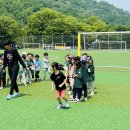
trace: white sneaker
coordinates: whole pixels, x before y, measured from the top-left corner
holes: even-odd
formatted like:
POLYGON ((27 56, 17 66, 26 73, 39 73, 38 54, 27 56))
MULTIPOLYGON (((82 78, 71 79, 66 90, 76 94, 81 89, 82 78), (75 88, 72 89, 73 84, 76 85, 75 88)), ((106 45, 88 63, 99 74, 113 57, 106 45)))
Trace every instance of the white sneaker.
POLYGON ((66 105, 65 107, 68 108, 70 107, 69 102, 67 100, 66 105))
POLYGON ((76 103, 78 103, 82 101, 80 99, 76 99, 76 103))
POLYGON ((13 95, 8 94, 6 97, 7 100, 9 100, 13 98, 15 96, 13 95))
POLYGON ((71 102, 76 102, 76 99, 71 98, 73 99, 69 100, 71 102))
POLYGON ((94 92, 90 92, 92 93, 89 95, 93 96, 94 94, 94 92))
POLYGON ((24 84, 25 87, 27 87, 27 84, 24 84))
POLYGON ((0 87, 0 90, 4 89, 2 88, 4 87, 0 87))
POLYGON ((60 103, 57 107, 57 109, 63 108, 63 105, 61 104, 60 103))

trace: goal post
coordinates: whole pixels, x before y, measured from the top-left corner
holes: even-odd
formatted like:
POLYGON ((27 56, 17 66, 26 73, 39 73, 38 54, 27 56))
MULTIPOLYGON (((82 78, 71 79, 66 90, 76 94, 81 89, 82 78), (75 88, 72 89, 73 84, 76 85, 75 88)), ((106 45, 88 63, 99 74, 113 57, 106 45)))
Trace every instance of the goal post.
POLYGON ((41 43, 23 43, 23 48, 25 49, 29 48, 34 49, 41 49, 41 43))
POLYGON ((94 49, 99 50, 105 49, 107 50, 116 49, 125 50, 130 49, 130 31, 121 31, 119 32, 79 32, 78 35, 78 56, 80 56, 81 48, 85 50, 87 49, 92 50, 94 49), (103 47, 104 45, 104 49, 103 47))

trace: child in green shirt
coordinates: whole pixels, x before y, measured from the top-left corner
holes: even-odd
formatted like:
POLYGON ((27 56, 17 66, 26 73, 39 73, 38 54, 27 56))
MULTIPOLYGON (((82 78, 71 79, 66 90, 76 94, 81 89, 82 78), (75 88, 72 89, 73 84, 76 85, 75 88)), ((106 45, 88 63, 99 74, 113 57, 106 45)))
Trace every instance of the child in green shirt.
POLYGON ((73 101, 80 102, 81 101, 82 91, 82 71, 81 64, 78 60, 76 63, 75 61, 75 67, 72 77, 73 75, 74 81, 73 95, 73 101), (76 98, 77 95, 77 100, 76 98))
POLYGON ((90 86, 91 92, 92 97, 94 94, 94 86, 95 74, 94 76, 95 72, 94 73, 95 70, 93 62, 93 59, 90 58, 88 61, 88 86, 90 86))

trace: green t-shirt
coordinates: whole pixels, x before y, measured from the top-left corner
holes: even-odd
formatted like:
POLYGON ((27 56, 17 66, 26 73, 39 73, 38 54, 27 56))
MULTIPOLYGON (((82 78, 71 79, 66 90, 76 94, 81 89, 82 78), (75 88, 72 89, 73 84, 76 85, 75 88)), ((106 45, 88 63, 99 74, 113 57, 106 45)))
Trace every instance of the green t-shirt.
POLYGON ((88 79, 88 64, 85 63, 82 68, 82 76, 83 84, 86 84, 88 79))
POLYGON ((26 61, 27 63, 27 65, 30 69, 31 63, 31 62, 28 58, 26 61))
POLYGON ((90 72, 88 71, 88 81, 94 81, 95 79, 95 75, 94 77, 95 71, 94 73, 95 69, 93 63, 92 65, 88 65, 88 69, 90 70, 90 72))
POLYGON ((67 61, 65 62, 65 66, 67 66, 69 68, 70 63, 71 62, 67 61))
POLYGON ((78 68, 80 69, 74 69, 73 76, 75 74, 79 77, 74 77, 74 88, 82 88, 82 68, 78 68))

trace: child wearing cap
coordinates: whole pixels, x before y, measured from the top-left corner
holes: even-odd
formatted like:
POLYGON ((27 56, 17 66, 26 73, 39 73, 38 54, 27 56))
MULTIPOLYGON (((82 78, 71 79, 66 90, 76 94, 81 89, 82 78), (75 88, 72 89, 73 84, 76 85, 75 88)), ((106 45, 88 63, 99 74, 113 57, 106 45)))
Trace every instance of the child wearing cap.
POLYGON ((87 90, 87 86, 88 74, 88 66, 86 62, 87 62, 87 57, 86 56, 82 56, 81 59, 82 73, 82 79, 83 85, 82 83, 83 95, 84 93, 83 97, 84 96, 82 100, 85 100, 86 102, 87 98, 87 92, 88 94, 87 90))
POLYGON ((52 81, 52 90, 54 90, 54 84, 55 86, 56 92, 56 96, 59 104, 58 105, 57 109, 59 109, 63 107, 63 105, 61 101, 61 99, 64 99, 66 103, 66 106, 64 107, 69 108, 69 104, 67 98, 65 96, 66 91, 66 87, 65 82, 66 82, 66 78, 62 72, 60 70, 59 72, 58 63, 55 62, 51 64, 52 68, 53 73, 52 73, 50 78, 52 81))

